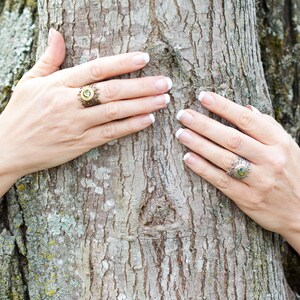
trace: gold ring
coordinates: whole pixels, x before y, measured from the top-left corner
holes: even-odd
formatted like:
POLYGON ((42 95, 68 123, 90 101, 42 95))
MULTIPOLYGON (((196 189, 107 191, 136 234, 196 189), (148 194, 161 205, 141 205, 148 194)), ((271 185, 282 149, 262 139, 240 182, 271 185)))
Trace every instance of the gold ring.
POLYGON ((92 84, 92 85, 85 86, 81 88, 78 94, 79 101, 81 102, 84 107, 90 107, 101 104, 100 100, 99 99, 99 92, 96 86, 96 84, 92 84))

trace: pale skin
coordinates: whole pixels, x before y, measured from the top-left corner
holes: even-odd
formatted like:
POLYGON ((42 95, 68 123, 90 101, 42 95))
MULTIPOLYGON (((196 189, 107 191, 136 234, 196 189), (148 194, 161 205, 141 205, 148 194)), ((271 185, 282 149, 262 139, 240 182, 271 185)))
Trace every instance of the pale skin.
MULTIPOLYGON (((65 59, 65 44, 62 36, 56 31, 52 30, 49 36, 49 46, 46 52, 31 70, 23 76, 5 110, 0 116, 0 197, 11 187, 18 178, 37 171, 57 166, 69 161, 92 149, 115 139, 143 130, 154 122, 153 112, 166 107, 169 101, 167 93, 172 86, 171 80, 163 76, 155 76, 123 80, 106 80, 112 77, 142 69, 150 59, 147 54, 139 52, 125 54, 98 59, 76 67, 59 71, 59 67, 65 59), (81 86, 95 83, 101 94, 101 105, 85 109, 77 98, 81 86)), ((213 185, 234 201, 253 220, 266 229, 281 234, 294 248, 300 254, 300 168, 300 148, 272 117, 262 114, 252 107, 245 108, 214 93, 201 93, 201 102, 204 107, 235 125, 239 130, 224 125, 204 115, 189 109, 181 111, 176 116, 186 128, 178 131, 176 135, 181 143, 191 149, 184 157, 185 165, 213 185), (251 173, 243 181, 234 179, 225 173, 236 159, 238 155, 245 158, 251 163, 251 173)))
POLYGON ((47 51, 30 71, 24 75, 17 86, 9 103, 0 117, 0 197, 4 194, 18 178, 30 173, 60 165, 73 159, 95 147, 100 146, 110 141, 142 130, 151 125, 155 120, 152 112, 166 107, 169 100, 168 91, 172 87, 172 82, 169 78, 162 76, 156 76, 131 79, 102 81, 114 76, 132 72, 143 68, 149 62, 149 56, 145 53, 137 52, 102 58, 71 68, 58 71, 65 57, 65 43, 61 33, 51 29, 49 36, 47 51), (78 99, 79 88, 95 82, 101 95, 101 105, 85 108, 78 99))
POLYGON ((297 144, 272 117, 261 113, 253 107, 243 107, 225 98, 213 93, 202 92, 199 99, 204 107, 235 125, 239 130, 224 125, 202 114, 192 110, 182 110, 177 115, 177 119, 187 128, 178 130, 176 135, 180 142, 189 148, 193 152, 188 152, 184 157, 185 164, 196 173, 213 185, 234 201, 241 210, 265 229, 281 234, 300 255, 300 170, 299 166, 300 156, 300 150, 297 144), (230 177, 226 172, 238 156, 245 158, 251 163, 251 174, 241 181, 230 177))

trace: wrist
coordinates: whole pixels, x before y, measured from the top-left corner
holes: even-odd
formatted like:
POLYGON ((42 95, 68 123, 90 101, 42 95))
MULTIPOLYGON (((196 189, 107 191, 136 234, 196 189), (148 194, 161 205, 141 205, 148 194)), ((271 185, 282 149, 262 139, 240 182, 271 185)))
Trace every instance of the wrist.
POLYGON ((1 152, 1 145, 0 148, 0 197, 2 197, 15 182, 20 176, 19 176, 11 170, 10 169, 8 165, 9 163, 10 162, 6 160, 4 155, 1 152))
POLYGON ((1 174, 0 172, 0 197, 2 197, 13 185, 18 178, 15 177, 7 174, 1 174))
POLYGON ((297 220, 297 217, 292 220, 291 219, 290 226, 289 226, 281 233, 280 233, 283 238, 297 251, 300 256, 300 214, 299 212, 299 217, 297 220))
POLYGON ((18 175, 14 169, 12 160, 9 157, 9 153, 10 151, 5 147, 7 146, 9 142, 7 142, 7 135, 5 131, 5 125, 2 118, 2 115, 0 115, 0 196, 1 198, 14 183, 17 179, 22 177, 18 175))

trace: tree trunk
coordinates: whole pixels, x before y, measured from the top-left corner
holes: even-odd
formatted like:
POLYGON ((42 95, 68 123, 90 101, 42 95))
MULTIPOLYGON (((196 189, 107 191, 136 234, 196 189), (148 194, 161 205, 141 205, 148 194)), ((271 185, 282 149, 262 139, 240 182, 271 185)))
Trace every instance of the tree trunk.
MULTIPOLYGON (((147 51, 151 57, 150 65, 141 72, 126 77, 161 74, 173 77, 172 102, 168 109, 157 113, 155 126, 140 133, 110 143, 60 167, 22 178, 8 194, 2 203, 2 215, 8 215, 1 226, 0 247, 0 296, 4 299, 228 299, 293 299, 285 279, 280 259, 280 240, 277 236, 265 231, 249 219, 229 200, 214 188, 186 169, 181 161, 185 149, 174 139, 174 133, 179 126, 174 116, 179 109, 191 107, 207 114, 195 98, 201 90, 213 90, 243 105, 249 103, 266 112, 271 112, 271 104, 263 72, 256 28, 255 0, 165 1, 146 0, 110 1, 96 1, 47 0, 39 2, 39 54, 44 50, 49 27, 54 26, 64 34, 67 44, 68 55, 64 67, 72 66, 96 57, 138 50, 147 51)), ((23 6, 19 9, 23 13, 28 9, 23 6)))

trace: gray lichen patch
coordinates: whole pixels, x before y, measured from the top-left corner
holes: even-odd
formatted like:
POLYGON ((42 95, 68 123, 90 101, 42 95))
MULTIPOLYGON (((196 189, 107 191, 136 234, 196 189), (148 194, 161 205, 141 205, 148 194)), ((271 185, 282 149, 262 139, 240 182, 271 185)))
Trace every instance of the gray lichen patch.
MULTIPOLYGON (((0 113, 2 112, 10 98, 13 90, 21 76, 27 71, 32 64, 35 56, 34 43, 36 31, 35 28, 35 1, 7 1, 0 2, 0 107, 0 113)), ((21 206, 17 201, 18 199, 13 198, 11 203, 12 207, 8 212, 4 210, 0 212, 0 294, 0 299, 27 299, 26 264, 26 252, 23 229, 25 228, 23 224, 21 206), (6 223, 2 221, 11 217, 14 219, 6 223), (8 214, 5 217, 1 215, 4 212, 8 214)))
POLYGON ((7 230, 3 230, 0 234, 0 299, 14 299, 18 300, 25 299, 26 290, 26 286, 23 284, 22 275, 20 271, 19 262, 17 258, 15 243, 15 239, 7 230))
POLYGON ((11 95, 11 93, 18 81, 24 73, 32 65, 33 55, 32 50, 34 42, 35 26, 31 10, 29 8, 25 8, 21 13, 14 11, 3 11, 3 12, 0 18, 0 37, 1 41, 0 54, 0 112, 3 110, 11 95))

